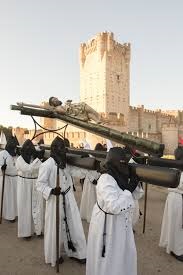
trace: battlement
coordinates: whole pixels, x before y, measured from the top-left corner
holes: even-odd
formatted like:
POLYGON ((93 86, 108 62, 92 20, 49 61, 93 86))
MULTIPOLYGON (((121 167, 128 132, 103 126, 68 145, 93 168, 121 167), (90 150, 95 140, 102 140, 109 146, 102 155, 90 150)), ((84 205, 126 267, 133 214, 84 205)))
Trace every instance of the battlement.
POLYGON ((176 117, 178 116, 178 112, 180 111, 177 110, 163 110, 162 113, 165 114, 170 115, 176 117))
POLYGON ((152 110, 146 109, 144 109, 144 113, 149 114, 155 114, 156 112, 152 110))
POLYGON ((129 106, 129 111, 138 111, 139 108, 134 106, 129 106))
POLYGON ((137 107, 133 106, 129 106, 129 111, 133 111, 131 112, 136 111, 137 113, 140 109, 144 114, 161 114, 159 115, 163 118, 172 117, 176 117, 172 114, 169 114, 171 113, 167 111, 167 113, 164 111, 163 111, 160 109, 153 110, 147 109, 144 108, 144 105, 138 105, 137 107))
POLYGON ((94 52, 98 52, 99 55, 103 56, 104 52, 108 52, 109 53, 113 51, 114 50, 118 52, 120 53, 118 54, 122 54, 127 58, 125 59, 129 59, 130 55, 130 43, 126 43, 122 44, 114 40, 114 34, 111 32, 109 32, 105 31, 107 32, 102 32, 95 35, 92 39, 88 40, 88 42, 80 44, 80 59, 82 63, 83 64, 86 58, 86 56, 94 52))
POLYGON ((178 129, 178 124, 176 123, 163 123, 162 126, 162 130, 171 129, 178 129))
POLYGON ((143 113, 151 114, 155 114, 156 112, 156 111, 148 109, 146 109, 145 110, 144 105, 138 105, 137 107, 133 106, 129 106, 129 110, 132 111, 137 111, 137 113, 140 109, 143 113))

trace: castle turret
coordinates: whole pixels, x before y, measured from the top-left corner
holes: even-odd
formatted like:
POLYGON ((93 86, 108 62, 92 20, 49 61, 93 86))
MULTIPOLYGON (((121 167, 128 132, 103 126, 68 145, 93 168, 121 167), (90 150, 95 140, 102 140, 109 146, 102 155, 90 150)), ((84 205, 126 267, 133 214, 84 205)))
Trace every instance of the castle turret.
POLYGON ((112 32, 103 32, 98 34, 84 45, 84 57, 82 60, 83 53, 83 49, 80 48, 80 100, 85 102, 94 108, 98 112, 106 114, 112 113, 121 114, 124 119, 124 125, 128 128, 129 97, 130 65, 130 43, 120 44, 114 40, 114 36, 112 32), (83 59, 85 59, 84 66, 83 63, 83 59))

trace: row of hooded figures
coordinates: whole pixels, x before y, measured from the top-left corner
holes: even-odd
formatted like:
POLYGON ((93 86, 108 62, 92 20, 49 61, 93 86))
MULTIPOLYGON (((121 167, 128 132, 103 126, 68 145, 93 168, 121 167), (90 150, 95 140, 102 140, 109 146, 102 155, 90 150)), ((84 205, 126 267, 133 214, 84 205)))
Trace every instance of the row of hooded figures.
MULTIPOLYGON (((128 162, 133 162, 133 158, 127 157, 126 148, 114 147, 108 151, 102 171, 89 170, 72 166, 67 163, 66 156, 67 149, 64 140, 57 136, 52 142, 49 159, 43 161, 37 154, 34 146, 31 140, 26 140, 22 146, 20 156, 16 155, 16 141, 13 136, 8 140, 5 149, 0 152, 0 164, 1 168, 0 185, 0 203, 2 198, 2 190, 3 174, 5 179, 3 202, 3 218, 11 222, 15 221, 18 215, 18 238, 30 239, 35 234, 39 236, 44 235, 44 254, 46 263, 55 266, 57 261, 56 250, 56 197, 59 196, 59 264, 63 263, 63 248, 69 258, 86 265, 86 275, 137 275, 137 256, 133 228, 139 217, 139 205, 138 201, 143 195, 142 185, 136 175, 130 174, 128 162), (84 183, 80 207, 79 211, 73 191, 73 182, 74 178, 83 179, 84 183), (82 224, 82 218, 90 222, 87 243, 82 224), (60 188, 55 186, 59 175, 60 188)), ((167 253, 171 253, 177 260, 183 261, 183 173, 179 185, 176 189, 170 189, 165 206, 159 245, 166 248, 167 253)), ((183 160, 183 148, 178 148, 175 153, 175 158, 183 160)), ((97 151, 103 148, 98 144, 97 151)))

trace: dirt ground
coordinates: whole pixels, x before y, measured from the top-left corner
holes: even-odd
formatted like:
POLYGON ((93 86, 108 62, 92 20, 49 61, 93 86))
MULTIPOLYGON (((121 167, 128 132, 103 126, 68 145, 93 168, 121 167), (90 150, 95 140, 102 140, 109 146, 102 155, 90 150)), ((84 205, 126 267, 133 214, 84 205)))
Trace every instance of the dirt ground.
MULTIPOLYGON (((183 275, 183 263, 178 261, 171 256, 165 253, 165 250, 158 247, 163 211, 166 198, 168 192, 163 188, 148 185, 148 192, 147 216, 146 225, 146 230, 145 234, 142 233, 143 223, 143 215, 135 230, 135 235, 138 257, 138 275, 154 275, 158 274, 165 275, 183 275)), ((17 238, 17 222, 12 224, 3 220, 3 222, 0 226, 0 275, 50 275, 56 273, 55 269, 44 263, 43 240, 34 236, 30 241, 21 240, 17 238)), ((64 263, 60 267, 60 274, 69 275, 85 275, 85 266, 71 260, 64 256, 64 263)), ((76 185, 77 190, 76 195, 78 203, 79 204, 81 193, 81 189, 79 185, 76 185)), ((87 237, 88 228, 88 224, 84 222, 83 223, 86 235, 87 237)), ((140 202, 141 211, 143 212, 143 198, 140 202)))

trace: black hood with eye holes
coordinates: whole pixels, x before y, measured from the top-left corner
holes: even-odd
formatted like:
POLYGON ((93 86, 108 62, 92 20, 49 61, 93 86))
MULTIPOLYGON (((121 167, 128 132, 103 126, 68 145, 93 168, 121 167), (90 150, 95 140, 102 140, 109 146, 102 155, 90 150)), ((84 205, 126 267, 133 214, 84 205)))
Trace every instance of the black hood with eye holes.
POLYGON ((104 173, 107 173, 113 177, 116 181, 119 187, 123 190, 127 189, 128 185, 129 174, 129 170, 128 166, 129 158, 126 153, 126 150, 120 147, 114 147, 110 149, 107 155, 104 165, 104 173))
POLYGON ((22 156, 26 163, 30 164, 32 156, 34 158, 36 155, 36 150, 31 140, 29 139, 27 139, 22 146, 21 151, 21 156, 22 156))
POLYGON ((5 147, 5 150, 12 156, 16 156, 17 139, 15 137, 11 136, 7 141, 7 143, 5 147))
POLYGON ((53 141, 51 145, 51 150, 50 157, 52 157, 60 168, 63 169, 66 167, 66 151, 65 144, 64 140, 57 136, 53 141))

